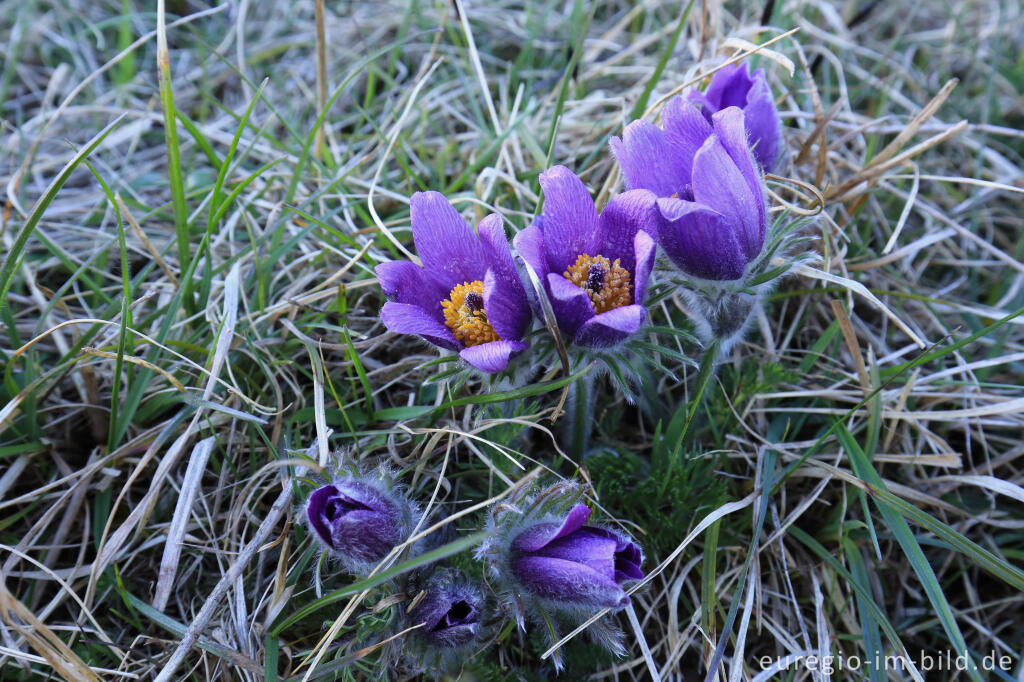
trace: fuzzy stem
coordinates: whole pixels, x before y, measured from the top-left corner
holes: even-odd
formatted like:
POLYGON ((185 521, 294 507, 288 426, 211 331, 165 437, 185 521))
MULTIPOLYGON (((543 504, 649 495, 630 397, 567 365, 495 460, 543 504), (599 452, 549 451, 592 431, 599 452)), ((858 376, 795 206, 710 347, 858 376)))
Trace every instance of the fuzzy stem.
POLYGON ((572 402, 572 407, 570 421, 570 433, 571 441, 570 452, 573 462, 580 463, 589 443, 590 428, 591 390, 594 379, 593 373, 588 373, 575 381, 571 386, 570 398, 572 402))

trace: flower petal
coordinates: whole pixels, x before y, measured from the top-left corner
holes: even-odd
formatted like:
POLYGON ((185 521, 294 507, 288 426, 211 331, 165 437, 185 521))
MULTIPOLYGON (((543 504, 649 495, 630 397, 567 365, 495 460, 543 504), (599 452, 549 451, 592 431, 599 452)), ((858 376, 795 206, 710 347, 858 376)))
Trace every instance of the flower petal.
POLYGON ((625 340, 639 329, 647 317, 647 310, 644 306, 635 304, 611 309, 595 316, 585 322, 577 331, 573 340, 574 344, 585 347, 596 348, 605 348, 614 346, 625 340))
POLYGON ((774 100, 763 71, 759 69, 754 75, 754 83, 747 97, 747 105, 743 107, 746 130, 753 153, 759 164, 766 172, 771 172, 778 156, 781 134, 781 125, 774 100))
POLYGON ((643 230, 652 236, 656 235, 658 216, 656 208, 656 195, 649 190, 640 189, 625 192, 613 198, 605 207, 599 219, 602 242, 598 249, 599 253, 612 261, 619 259, 621 265, 633 275, 636 263, 636 256, 634 248, 634 238, 639 230, 643 230))
POLYGON ((759 254, 763 245, 765 235, 767 218, 765 199, 765 190, 763 176, 748 146, 744 113, 733 107, 717 113, 713 118, 716 135, 743 178, 753 198, 752 205, 756 212, 753 229, 745 233, 746 238, 741 240, 747 259, 751 260, 759 254))
POLYGON ((484 372, 493 374, 504 370, 507 366, 511 357, 527 348, 527 344, 516 340, 500 340, 481 344, 462 349, 459 354, 462 359, 474 367, 484 372))
POLYGON ((544 235, 539 225, 540 217, 537 221, 515 235, 513 239, 513 244, 520 258, 532 268, 542 282, 548 273, 547 261, 544 249, 544 235))
POLYGON ((511 569, 518 581, 528 590, 538 596, 555 601, 586 606, 593 608, 620 608, 629 604, 629 598, 621 587, 613 580, 583 564, 556 558, 526 555, 514 558, 511 562, 511 569))
POLYGON ((415 245, 426 272, 447 292, 459 283, 482 280, 488 265, 477 237, 456 210, 441 193, 433 191, 415 193, 410 200, 410 217, 415 245))
POLYGON ((586 565, 606 577, 614 579, 617 540, 613 537, 600 533, 598 529, 584 526, 569 534, 552 541, 531 554, 535 555, 563 559, 586 565))
POLYGON ((418 334, 431 343, 449 350, 459 350, 462 346, 455 338, 448 327, 422 308, 414 305, 394 302, 386 302, 381 311, 381 320, 389 330, 396 333, 411 334, 418 334))
POLYGON ((753 84, 749 71, 749 64, 734 64, 727 65, 715 72, 704 94, 708 102, 713 105, 713 110, 717 111, 732 106, 743 107, 747 101, 747 94, 753 84))
POLYGON ((583 323, 595 315, 593 305, 587 293, 560 274, 549 273, 547 277, 548 291, 551 305, 559 325, 566 334, 573 336, 583 323))
POLYGON ((553 523, 543 523, 532 526, 518 535, 512 542, 512 550, 520 552, 534 552, 549 543, 572 533, 582 527, 591 513, 591 509, 584 504, 576 504, 567 514, 561 524, 553 523))
POLYGON ((310 496, 307 502, 306 511, 308 521, 322 542, 331 545, 332 535, 327 519, 327 506, 330 500, 338 494, 338 489, 332 485, 326 485, 315 490, 310 496))
POLYGON ((675 199, 658 199, 658 206, 662 219, 659 228, 659 243, 673 263, 684 272, 695 277, 712 280, 734 280, 742 277, 745 264, 745 258, 735 234, 735 228, 725 217, 708 207, 698 203, 675 199))
MULTIPOLYGON (((679 97, 671 99, 663 114, 665 134, 667 139, 680 159, 685 160, 685 186, 691 185, 692 179, 692 165, 694 156, 713 131, 708 119, 691 102, 679 97)), ((679 192, 681 197, 684 192, 679 192)))
POLYGON ((656 243, 649 233, 645 231, 639 231, 635 236, 633 245, 635 265, 633 272, 634 300, 636 304, 642 305, 645 300, 650 277, 656 257, 657 249, 656 243))
POLYGON ((484 279, 483 295, 485 312, 491 325, 502 339, 522 339, 527 329, 531 315, 525 289, 515 266, 500 218, 497 214, 492 214, 481 221, 478 226, 478 231, 490 264, 484 279))
POLYGON ((624 130, 622 139, 614 136, 610 142, 613 153, 621 168, 628 188, 632 190, 645 189, 653 192, 659 196, 669 196, 682 190, 690 181, 690 159, 681 154, 660 128, 645 120, 639 119, 628 124, 624 130))
POLYGON ((441 301, 448 296, 449 290, 444 290, 419 266, 409 261, 391 261, 378 264, 375 270, 383 292, 389 299, 397 302, 416 305, 433 314, 439 321, 443 320, 441 301))
MULTIPOLYGON (((763 198, 754 194, 745 176, 737 166, 716 134, 709 138, 696 155, 694 162, 694 174, 693 191, 695 201, 709 207, 725 217, 736 229, 736 237, 745 257, 755 245, 758 251, 763 243, 763 224, 757 203, 763 207, 763 198)), ((743 116, 738 108, 730 110, 743 116)))
POLYGON ((564 166, 555 166, 540 175, 539 181, 544 192, 543 220, 541 226, 544 236, 544 242, 548 272, 562 273, 574 262, 579 254, 595 255, 594 250, 597 246, 598 215, 590 193, 579 178, 564 166))

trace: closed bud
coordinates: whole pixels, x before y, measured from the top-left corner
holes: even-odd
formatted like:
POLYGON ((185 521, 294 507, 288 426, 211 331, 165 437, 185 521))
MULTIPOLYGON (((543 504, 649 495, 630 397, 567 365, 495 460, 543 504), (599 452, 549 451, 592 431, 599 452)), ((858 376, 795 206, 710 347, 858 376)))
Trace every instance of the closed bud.
POLYGON ((320 544, 355 574, 366 574, 397 545, 402 542, 411 527, 412 511, 409 503, 403 496, 388 488, 383 480, 344 478, 320 487, 311 494, 306 505, 306 515, 309 525, 320 544))

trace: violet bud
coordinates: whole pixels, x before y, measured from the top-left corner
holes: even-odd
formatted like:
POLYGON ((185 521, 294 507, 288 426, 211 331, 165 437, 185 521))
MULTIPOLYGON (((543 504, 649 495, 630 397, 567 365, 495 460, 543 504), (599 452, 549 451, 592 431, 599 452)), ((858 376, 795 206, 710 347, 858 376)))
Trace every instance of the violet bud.
POLYGON ((306 505, 306 517, 315 537, 326 550, 336 557, 353 573, 365 573, 388 554, 394 547, 403 541, 411 526, 412 509, 402 496, 387 488, 381 480, 346 478, 320 487, 311 494, 306 505))
POLYGON ((425 588, 425 596, 411 613, 410 618, 413 624, 424 624, 417 632, 419 638, 427 644, 445 649, 455 649, 473 643, 481 633, 484 602, 484 597, 477 586, 453 578, 445 571, 431 579, 425 588))
POLYGON ((775 166, 781 144, 781 126, 775 103, 763 69, 751 71, 748 63, 727 65, 715 72, 705 92, 691 89, 686 98, 700 109, 709 123, 715 113, 731 106, 739 107, 744 113, 749 144, 758 163, 765 172, 771 172, 775 166))
MULTIPOLYGON (((488 521, 489 536, 477 551, 476 557, 486 563, 492 577, 489 581, 524 631, 528 619, 553 643, 565 633, 603 609, 618 610, 631 603, 624 586, 644 577, 642 550, 631 538, 617 530, 586 524, 591 509, 577 502, 582 492, 578 485, 566 482, 554 485, 532 496, 524 489, 492 508, 488 521)), ((611 619, 601 618, 590 624, 586 632, 590 638, 618 655, 623 655, 622 633, 611 619)), ((557 669, 563 665, 556 652, 553 659, 557 669)))
POLYGON ((681 98, 676 98, 666 108, 664 132, 646 121, 635 121, 627 126, 622 140, 615 138, 610 142, 630 188, 647 188, 659 195, 657 235, 659 244, 676 267, 692 277, 711 281, 741 280, 749 264, 757 259, 763 248, 767 226, 764 180, 748 148, 743 111, 731 106, 713 115, 710 125, 693 106, 681 98))
POLYGON ((605 608, 617 609, 628 605, 630 601, 622 586, 627 582, 641 579, 645 576, 641 568, 643 557, 639 546, 626 536, 607 529, 584 525, 591 512, 587 505, 577 504, 565 516, 561 523, 553 522, 539 523, 524 530, 512 540, 509 565, 516 582, 525 590, 536 596, 554 603, 594 609, 605 608))

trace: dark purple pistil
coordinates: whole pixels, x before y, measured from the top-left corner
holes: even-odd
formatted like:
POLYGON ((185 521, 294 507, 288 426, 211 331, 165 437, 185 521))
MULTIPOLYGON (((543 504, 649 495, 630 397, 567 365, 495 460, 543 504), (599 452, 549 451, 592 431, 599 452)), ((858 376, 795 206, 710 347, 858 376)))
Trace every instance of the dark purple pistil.
POLYGON ((483 310, 484 304, 483 296, 480 294, 475 292, 471 292, 465 295, 465 303, 471 313, 477 313, 483 310))
POLYGON ((449 628, 458 625, 462 625, 468 623, 473 612, 473 608, 469 603, 464 600, 459 600, 453 604, 446 614, 442 617, 432 629, 432 631, 437 631, 449 628))
POLYGON ((586 282, 586 287, 595 293, 599 293, 603 286, 607 272, 604 266, 599 262, 595 262, 590 265, 586 282))

